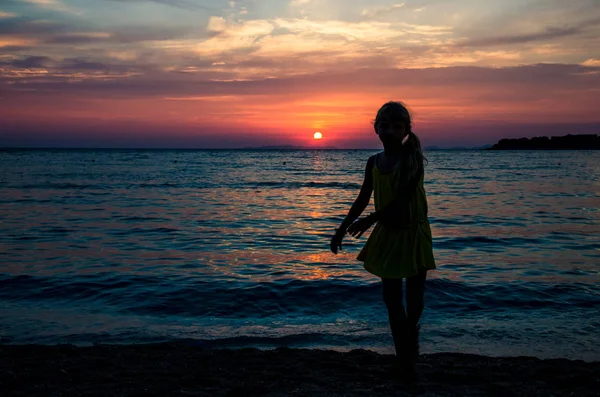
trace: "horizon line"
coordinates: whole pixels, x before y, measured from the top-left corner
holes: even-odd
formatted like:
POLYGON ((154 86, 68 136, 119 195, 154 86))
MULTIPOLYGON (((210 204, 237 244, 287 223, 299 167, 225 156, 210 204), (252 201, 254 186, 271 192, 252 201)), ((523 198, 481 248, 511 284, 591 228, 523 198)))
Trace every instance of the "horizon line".
MULTIPOLYGON (((310 147, 240 147, 228 148, 224 147, 206 148, 159 147, 34 147, 36 146, 27 147, 17 146, 13 147, 7 146, 9 147, 0 147, 0 151, 13 150, 180 150, 184 151, 213 150, 251 150, 274 151, 289 150, 287 151, 302 150, 344 151, 349 150, 383 150, 383 148, 340 148, 330 147, 326 148, 310 147)), ((423 150, 483 150, 485 146, 469 147, 455 147, 424 147, 423 150)))

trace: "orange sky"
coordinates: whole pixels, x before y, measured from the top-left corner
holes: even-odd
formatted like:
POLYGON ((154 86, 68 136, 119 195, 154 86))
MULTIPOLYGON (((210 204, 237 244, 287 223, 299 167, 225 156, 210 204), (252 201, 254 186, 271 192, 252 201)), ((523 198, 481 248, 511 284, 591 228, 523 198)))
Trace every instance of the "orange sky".
POLYGON ((343 148, 380 147, 370 124, 379 106, 390 99, 407 103, 414 116, 414 129, 425 144, 446 147, 487 145, 503 137, 600 133, 600 7, 592 0, 572 0, 578 7, 557 1, 508 1, 498 6, 465 0, 449 2, 423 1, 387 2, 294 0, 273 2, 269 9, 254 1, 231 2, 174 1, 112 1, 102 6, 90 1, 30 0, 0 4, 0 146, 137 147, 235 147, 273 145, 333 146, 343 148), (315 130, 324 133, 321 141, 311 139, 315 130))

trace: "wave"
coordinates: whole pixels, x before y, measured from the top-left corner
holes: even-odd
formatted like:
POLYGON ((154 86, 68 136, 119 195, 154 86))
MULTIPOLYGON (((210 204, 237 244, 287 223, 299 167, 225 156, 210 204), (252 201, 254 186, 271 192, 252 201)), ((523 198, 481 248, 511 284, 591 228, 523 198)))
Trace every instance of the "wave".
MULTIPOLYGON (((16 185, 9 185, 4 187, 15 189, 27 189, 44 190, 48 189, 67 190, 83 190, 104 191, 109 192, 116 188, 139 189, 152 189, 159 188, 176 189, 180 188, 195 189, 203 189, 222 188, 221 184, 215 182, 205 181, 200 182, 194 181, 189 181, 185 183, 169 182, 141 182, 135 183, 131 182, 127 182, 107 184, 93 184, 62 182, 40 183, 16 185)), ((310 188, 325 188, 347 190, 356 190, 361 188, 361 184, 355 183, 331 182, 296 182, 274 181, 243 182, 233 183, 229 187, 233 189, 258 189, 263 188, 276 189, 285 188, 289 189, 310 188)))
POLYGON ((108 185, 90 184, 79 183, 61 182, 51 182, 49 183, 23 184, 24 185, 9 186, 17 189, 107 189, 108 185))
MULTIPOLYGON (((171 315, 199 317, 254 318, 289 315, 324 315, 350 309, 376 305, 381 306, 381 287, 379 282, 369 283, 345 282, 326 280, 313 281, 290 280, 267 283, 229 282, 218 282, 206 280, 114 274, 101 276, 51 277, 14 276, 0 273, 0 299, 10 300, 61 301, 101 304, 121 313, 162 316, 171 315)), ((592 307, 600 304, 600 286, 580 283, 568 283, 558 284, 535 282, 522 282, 479 284, 443 279, 429 279, 426 286, 426 299, 428 310, 441 311, 490 311, 506 309, 517 310, 535 308, 578 307, 592 307)))
POLYGON ((514 247, 530 245, 539 245, 544 244, 543 240, 538 238, 512 237, 498 238, 494 238, 482 236, 473 236, 469 237, 441 238, 434 238, 434 248, 438 249, 459 250, 474 247, 484 251, 491 248, 510 247, 514 247))
POLYGON ((302 188, 323 188, 346 189, 360 189, 361 185, 357 183, 329 182, 290 182, 268 181, 263 181, 259 182, 246 183, 242 185, 247 187, 262 188, 260 187, 269 188, 295 188, 293 189, 302 188))
MULTIPOLYGON (((128 181, 120 183, 92 184, 64 182, 39 183, 8 186, 7 187, 15 189, 36 189, 81 190, 87 189, 94 190, 103 190, 110 191, 115 188, 122 188, 126 187, 127 189, 136 188, 169 188, 186 187, 180 183, 168 182, 150 183, 146 182, 136 183, 128 181)), ((216 186, 213 184, 201 184, 198 186, 195 185, 190 187, 198 188, 211 187, 216 186)))
POLYGON ((59 344, 66 348, 70 345, 75 346, 110 344, 162 344, 166 343, 174 345, 213 348, 235 348, 239 347, 272 348, 280 348, 290 346, 309 346, 313 347, 324 346, 360 346, 361 342, 378 341, 387 336, 387 327, 384 327, 385 333, 374 333, 363 335, 349 335, 345 333, 338 334, 313 332, 295 333, 278 336, 263 336, 245 335, 226 337, 200 338, 185 338, 169 336, 167 332, 162 335, 149 335, 141 329, 112 330, 112 332, 100 332, 96 333, 86 332, 62 335, 58 334, 32 335, 4 336, 0 337, 0 343, 9 344, 13 343, 24 344, 59 344))

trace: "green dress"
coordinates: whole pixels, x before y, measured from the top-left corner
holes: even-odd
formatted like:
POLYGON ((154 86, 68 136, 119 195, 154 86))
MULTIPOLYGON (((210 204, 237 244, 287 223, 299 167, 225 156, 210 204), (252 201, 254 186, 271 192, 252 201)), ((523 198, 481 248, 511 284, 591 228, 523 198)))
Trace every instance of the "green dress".
MULTIPOLYGON (((433 253, 431 228, 427 216, 428 211, 426 194, 424 189, 422 177, 417 187, 416 193, 409 202, 409 211, 397 222, 393 224, 378 222, 358 256, 358 260, 364 262, 364 268, 371 273, 382 278, 404 278, 414 276, 422 269, 436 269, 433 253)), ((381 172, 375 164, 372 169, 375 206, 375 210, 379 211, 394 199, 393 172, 381 172)))

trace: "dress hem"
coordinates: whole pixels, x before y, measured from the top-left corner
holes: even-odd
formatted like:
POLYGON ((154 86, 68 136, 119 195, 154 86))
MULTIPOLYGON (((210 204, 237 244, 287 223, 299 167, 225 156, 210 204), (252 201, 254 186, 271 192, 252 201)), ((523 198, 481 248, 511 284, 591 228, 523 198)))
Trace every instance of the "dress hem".
POLYGON ((401 279, 411 277, 417 274, 419 271, 424 270, 436 270, 437 266, 430 267, 428 266, 422 265, 417 267, 415 272, 409 275, 395 275, 387 276, 375 273, 363 265, 363 267, 366 271, 375 276, 382 278, 397 279, 401 279))

